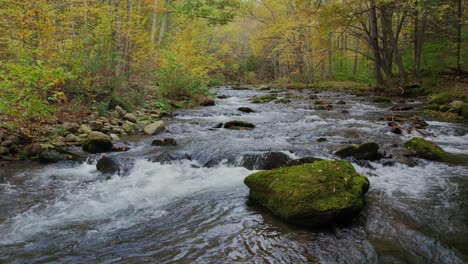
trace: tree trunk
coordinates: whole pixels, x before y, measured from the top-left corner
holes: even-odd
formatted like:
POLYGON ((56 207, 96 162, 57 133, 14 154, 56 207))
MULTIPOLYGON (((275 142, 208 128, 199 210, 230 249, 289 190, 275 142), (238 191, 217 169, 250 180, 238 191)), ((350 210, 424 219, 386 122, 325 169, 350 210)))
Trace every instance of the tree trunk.
POLYGON ((355 52, 354 57, 353 72, 353 76, 355 79, 357 75, 358 63, 358 59, 359 59, 358 55, 360 43, 358 36, 357 38, 356 36, 355 41, 355 52))
POLYGON ((158 0, 154 0, 153 6, 153 10, 152 25, 151 30, 150 41, 152 45, 151 46, 152 50, 154 48, 155 40, 157 25, 158 14, 157 12, 158 0))
MULTIPOLYGON (((159 32, 157 47, 160 48, 163 40, 166 28, 167 22, 168 13, 166 10, 163 15, 159 32)), ((166 0, 165 6, 166 8, 167 9, 170 2, 168 1, 170 0, 166 0)))
POLYGON ((461 75, 462 70, 461 67, 461 44, 462 40, 461 35, 463 18, 462 2, 462 0, 458 0, 457 17, 457 53, 456 57, 457 69, 457 74, 460 75, 461 75))
POLYGON ((419 78, 421 61, 422 48, 423 46, 425 30, 427 18, 426 17, 426 1, 422 0, 423 10, 422 16, 420 20, 419 3, 418 1, 415 2, 414 23, 415 28, 414 29, 414 58, 413 73, 413 77, 419 78))
POLYGON ((384 83, 383 74, 382 76, 381 67, 382 67, 379 49, 378 36, 378 28, 376 10, 375 0, 371 0, 370 3, 370 10, 369 14, 370 18, 370 42, 373 54, 374 62, 374 71, 377 83, 382 86, 384 83))

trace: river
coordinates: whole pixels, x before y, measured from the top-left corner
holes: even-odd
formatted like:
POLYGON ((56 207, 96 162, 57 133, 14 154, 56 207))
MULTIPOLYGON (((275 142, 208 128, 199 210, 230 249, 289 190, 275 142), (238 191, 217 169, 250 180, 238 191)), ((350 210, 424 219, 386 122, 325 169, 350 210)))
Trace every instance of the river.
MULTIPOLYGON (((317 93, 319 99, 333 104, 333 111, 312 110, 314 99, 309 99, 310 91, 288 91, 292 102, 288 104, 253 104, 248 101, 249 97, 270 93, 258 90, 234 90, 227 86, 213 90, 219 95, 225 95, 227 99, 217 99, 215 106, 178 111, 167 123, 167 132, 153 137, 128 137, 127 144, 132 148, 127 152, 110 154, 129 164, 127 173, 107 180, 96 171, 96 156, 83 163, 63 162, 50 165, 42 165, 29 162, 17 162, 0 168, 0 263, 371 263, 466 263, 468 259, 468 210, 466 202, 468 197, 468 168, 418 159, 415 167, 386 159, 368 163, 354 162, 355 169, 369 178, 371 186, 366 198, 367 206, 357 219, 348 225, 313 230, 292 226, 281 222, 264 209, 248 204, 248 188, 242 183, 245 177, 254 172, 241 166, 246 156, 280 150, 293 158, 311 156, 328 159, 337 159, 332 153, 344 145, 375 141, 388 153, 397 153, 404 142, 413 136, 421 136, 417 131, 397 135, 390 132, 385 121, 378 121, 393 104, 372 103, 370 98, 331 92, 317 93), (252 122, 257 127, 249 132, 214 128, 216 124, 236 119, 252 122), (177 147, 151 147, 151 140, 164 137, 176 138, 177 147), (244 113, 236 110, 240 106, 253 108, 254 113, 244 113), (162 154, 167 157, 164 162, 153 162, 154 158, 162 154), (334 104, 341 99, 347 104, 334 104), (322 137, 328 140, 316 142, 322 137)), ((468 126, 428 120, 429 125, 422 134, 451 153, 468 154, 468 126)), ((407 102, 417 110, 421 101, 407 102)))

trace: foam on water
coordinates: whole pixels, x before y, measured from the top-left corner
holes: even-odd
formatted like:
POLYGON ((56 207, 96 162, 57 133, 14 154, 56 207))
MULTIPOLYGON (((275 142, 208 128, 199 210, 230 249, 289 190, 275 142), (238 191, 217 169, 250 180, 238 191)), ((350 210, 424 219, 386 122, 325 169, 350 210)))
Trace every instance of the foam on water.
MULTIPOLYGON (((143 160, 137 160, 129 176, 123 177, 115 176, 109 180, 92 182, 74 191, 69 189, 59 197, 45 205, 35 207, 17 216, 0 226, 0 244, 10 244, 28 240, 39 234, 51 232, 62 229, 66 230, 68 226, 90 222, 97 222, 96 228, 100 233, 117 229, 127 228, 142 222, 165 215, 164 206, 174 200, 205 191, 217 191, 242 185, 243 178, 253 172, 243 168, 232 168, 224 166, 220 166, 213 168, 194 168, 191 162, 182 162, 174 164, 164 164, 154 163, 143 160)), ((82 165, 76 168, 56 169, 52 174, 61 176, 66 181, 74 177, 85 179, 95 178, 97 174, 90 170, 88 165, 82 165)), ((51 171, 46 171, 38 178, 46 184, 50 181, 51 171)))

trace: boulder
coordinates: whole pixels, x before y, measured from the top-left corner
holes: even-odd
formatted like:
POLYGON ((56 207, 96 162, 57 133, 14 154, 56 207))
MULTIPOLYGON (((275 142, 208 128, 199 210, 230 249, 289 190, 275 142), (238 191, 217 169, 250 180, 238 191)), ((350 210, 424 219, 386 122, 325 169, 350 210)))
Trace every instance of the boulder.
POLYGON ((73 134, 68 134, 65 138, 65 142, 75 143, 80 142, 81 142, 81 138, 80 138, 77 136, 73 134))
POLYGON ((92 130, 88 125, 84 124, 82 124, 79 129, 78 132, 79 132, 83 134, 89 134, 93 131, 92 130))
POLYGON ((427 104, 432 104, 441 105, 446 104, 452 101, 452 96, 448 93, 440 93, 435 95, 434 95, 428 100, 427 104))
POLYGON ((448 158, 448 154, 441 148, 437 145, 431 142, 419 137, 413 137, 408 141, 404 144, 405 148, 409 149, 413 151, 417 157, 430 160, 440 161, 444 160, 448 158))
POLYGON ((357 146, 348 146, 341 149, 334 153, 341 158, 353 157, 357 159, 358 160, 377 160, 381 158, 382 156, 378 151, 380 146, 376 143, 372 142, 368 142, 357 146))
POLYGON ((112 145, 111 138, 102 132, 94 131, 89 134, 87 139, 83 141, 82 145, 82 149, 85 151, 92 153, 97 153, 108 152, 112 151, 113 143, 112 145))
POLYGON ((346 105, 346 102, 342 100, 340 100, 335 104, 340 105, 346 105))
POLYGON ((230 121, 225 123, 223 127, 227 129, 236 130, 251 130, 255 128, 255 125, 245 121, 233 120, 235 121, 230 121))
POLYGON ((212 128, 216 129, 221 128, 223 127, 223 123, 218 123, 216 124, 212 127, 212 128))
POLYGON ((316 110, 328 110, 328 111, 333 109, 333 105, 329 104, 319 104, 321 105, 317 105, 313 108, 316 110))
POLYGON ((282 99, 277 99, 275 102, 275 104, 286 104, 291 102, 291 100, 286 98, 280 98, 282 99))
POLYGON ((127 122, 126 120, 122 126, 123 131, 129 135, 135 134, 137 130, 138 130, 136 124, 132 122, 127 120, 127 122))
POLYGON ((89 128, 93 131, 101 131, 103 129, 104 125, 102 122, 98 121, 90 121, 89 123, 88 121, 89 128))
POLYGON ((266 103, 275 100, 277 97, 277 95, 273 94, 267 94, 269 95, 256 96, 251 98, 250 101, 252 103, 266 103))
POLYGON ((457 100, 455 100, 448 104, 449 108, 448 112, 459 113, 461 113, 462 107, 463 107, 465 103, 463 101, 457 100))
POLYGON ((9 155, 9 151, 10 152, 8 148, 1 146, 0 147, 0 156, 9 155))
POLYGON ((165 131, 165 125, 163 121, 158 121, 156 122, 155 122, 146 126, 143 130, 144 130, 145 134, 150 135, 155 135, 165 131))
POLYGON ((308 164, 258 172, 250 175, 243 181, 250 189, 249 198, 267 208, 274 214, 285 221, 293 224, 316 227, 333 223, 348 221, 358 214, 363 208, 365 204, 365 194, 369 188, 369 182, 367 178, 358 174, 350 163, 345 161, 327 161, 323 160, 308 164))
POLYGON ((323 159, 312 157, 305 157, 303 158, 302 158, 291 160, 284 165, 283 167, 288 167, 295 166, 312 163, 316 161, 319 161, 323 159))
POLYGON ((327 138, 321 137, 316 140, 318 142, 323 142, 328 141, 327 138))
POLYGON ((200 106, 214 106, 215 104, 215 100, 211 98, 205 98, 201 103, 200 101, 200 106))
POLYGON ((125 113, 124 120, 125 120, 129 121, 133 123, 136 123, 137 122, 137 118, 135 114, 131 113, 127 113, 126 115, 125 113))
POLYGON ((117 174, 120 172, 121 168, 121 166, 119 162, 115 159, 110 157, 104 156, 101 158, 100 158, 96 165, 96 170, 104 174, 108 174, 110 175, 117 174))
POLYGON ((79 128, 79 125, 77 123, 73 123, 65 122, 62 124, 62 126, 64 130, 65 131, 71 133, 77 133, 79 128))
POLYGON ((283 166, 288 163, 292 159, 284 153, 280 152, 268 152, 259 154, 255 153, 242 155, 242 157, 238 163, 236 164, 251 170, 268 170, 278 168, 283 166))
POLYGON ((63 160, 81 160, 85 158, 84 156, 74 152, 65 149, 59 146, 48 144, 37 143, 33 143, 26 146, 23 151, 23 155, 33 160, 37 160, 43 163, 54 163, 63 160))
POLYGON ((164 139, 159 139, 153 140, 151 145, 154 146, 176 146, 177 144, 176 140, 173 138, 162 138, 164 139))
POLYGON ((249 107, 240 107, 236 110, 246 113, 251 113, 255 112, 254 110, 249 107))
POLYGON ((127 113, 128 112, 121 107, 117 105, 115 108, 115 110, 122 119, 127 113))

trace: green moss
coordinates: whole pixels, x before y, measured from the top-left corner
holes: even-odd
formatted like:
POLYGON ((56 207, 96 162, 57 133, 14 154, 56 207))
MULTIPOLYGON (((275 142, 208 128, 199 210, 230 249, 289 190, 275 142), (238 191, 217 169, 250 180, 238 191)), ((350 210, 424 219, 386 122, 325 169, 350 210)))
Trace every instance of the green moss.
POLYGON ((269 94, 267 95, 251 97, 250 102, 255 103, 266 103, 275 100, 277 97, 277 95, 273 94, 269 94))
POLYGON ((292 101, 286 98, 282 98, 277 100, 276 99, 275 104, 286 104, 291 102, 292 101))
POLYGON ((443 92, 445 93, 440 93, 432 96, 427 103, 430 104, 434 104, 441 105, 446 104, 451 102, 452 98, 452 96, 448 93, 443 92))
POLYGON ((391 100, 385 97, 379 97, 381 96, 374 98, 372 101, 372 102, 377 103, 391 103, 391 100))
POLYGON ((246 178, 244 182, 250 189, 250 197, 269 209, 276 215, 289 222, 302 225, 313 226, 324 224, 333 221, 339 221, 354 215, 364 207, 364 195, 370 186, 366 177, 358 174, 350 163, 345 161, 323 161, 301 165, 254 173, 246 178))
POLYGON ((236 130, 250 130, 255 128, 255 125, 245 121, 235 120, 234 121, 230 121, 225 123, 223 127, 227 129, 236 130))
POLYGON ((404 144, 405 147, 414 151, 418 157, 430 160, 442 161, 448 158, 448 154, 445 151, 435 144, 422 138, 417 137, 413 137, 408 141, 404 144))

